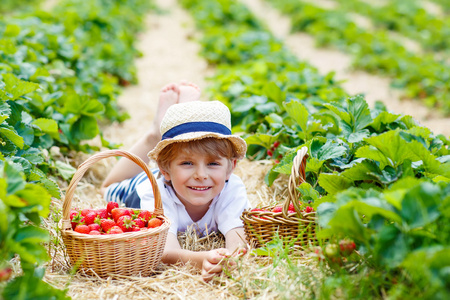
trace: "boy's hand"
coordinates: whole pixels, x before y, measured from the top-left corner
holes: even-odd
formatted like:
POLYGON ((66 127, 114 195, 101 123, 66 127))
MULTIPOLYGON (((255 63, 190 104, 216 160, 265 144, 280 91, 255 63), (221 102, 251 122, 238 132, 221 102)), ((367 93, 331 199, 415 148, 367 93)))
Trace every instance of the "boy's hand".
POLYGON ((215 276, 221 273, 223 268, 223 265, 227 263, 236 263, 233 261, 229 261, 228 259, 231 255, 228 249, 222 248, 218 248, 220 249, 216 249, 208 251, 202 265, 202 274, 203 280, 207 282, 211 280, 215 276))
POLYGON ((207 252, 205 259, 203 260, 202 271, 202 276, 204 281, 209 281, 222 272, 225 263, 227 267, 232 269, 232 268, 236 267, 236 261, 232 258, 238 258, 242 256, 246 253, 246 249, 242 248, 238 249, 232 253, 228 249, 222 248, 218 248, 220 249, 215 249, 207 252))

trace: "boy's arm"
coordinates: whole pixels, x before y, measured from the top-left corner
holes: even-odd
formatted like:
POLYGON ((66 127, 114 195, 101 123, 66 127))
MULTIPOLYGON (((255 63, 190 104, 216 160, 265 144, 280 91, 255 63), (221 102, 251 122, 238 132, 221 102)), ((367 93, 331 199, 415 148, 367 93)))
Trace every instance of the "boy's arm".
POLYGON ((225 238, 226 244, 226 248, 232 253, 238 249, 247 248, 245 231, 243 227, 238 227, 230 230, 226 233, 225 238))

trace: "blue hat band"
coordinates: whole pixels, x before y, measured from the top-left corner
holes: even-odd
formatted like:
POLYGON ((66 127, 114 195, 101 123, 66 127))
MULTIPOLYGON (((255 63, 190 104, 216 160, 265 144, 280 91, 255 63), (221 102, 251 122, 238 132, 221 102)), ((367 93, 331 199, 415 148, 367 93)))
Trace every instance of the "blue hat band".
POLYGON ((163 134, 162 139, 163 140, 170 138, 173 138, 182 134, 196 132, 212 132, 225 135, 231 135, 231 130, 227 127, 225 125, 213 122, 187 122, 189 123, 184 123, 176 126, 172 128, 163 134))

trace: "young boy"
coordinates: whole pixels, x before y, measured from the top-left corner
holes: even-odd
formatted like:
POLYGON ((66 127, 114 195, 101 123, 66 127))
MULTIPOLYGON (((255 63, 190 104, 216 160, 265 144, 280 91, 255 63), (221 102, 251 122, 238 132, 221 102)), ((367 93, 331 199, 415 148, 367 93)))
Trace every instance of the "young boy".
MULTIPOLYGON (((190 262, 202 270, 203 278, 206 282, 222 271, 223 259, 235 253, 240 253, 245 244, 245 235, 240 217, 244 209, 249 207, 245 187, 240 178, 232 173, 238 160, 245 156, 246 144, 242 138, 231 134, 230 112, 225 105, 217 101, 198 101, 200 94, 198 87, 184 81, 179 85, 169 84, 161 90, 159 105, 153 129, 130 150, 142 158, 149 149, 148 156, 157 162, 161 176, 157 180, 163 203, 164 214, 172 221, 162 259, 164 263, 170 264, 190 262), (191 225, 195 226, 198 232, 202 234, 218 230, 225 236, 226 248, 196 252, 182 249, 177 239, 177 231, 184 231, 191 225), (161 136, 156 129, 160 125, 161 136)), ((125 160, 120 160, 102 184, 106 201, 121 201, 130 207, 149 209, 154 208, 154 199, 150 183, 143 172, 125 160)))

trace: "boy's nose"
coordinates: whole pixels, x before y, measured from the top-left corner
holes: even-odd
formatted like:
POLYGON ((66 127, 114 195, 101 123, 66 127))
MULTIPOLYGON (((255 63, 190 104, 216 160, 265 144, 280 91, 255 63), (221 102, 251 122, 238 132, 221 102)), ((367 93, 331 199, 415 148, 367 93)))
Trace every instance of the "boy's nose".
POLYGON ((205 167, 201 166, 198 166, 194 175, 195 179, 201 180, 206 179, 207 179, 208 175, 205 167))

